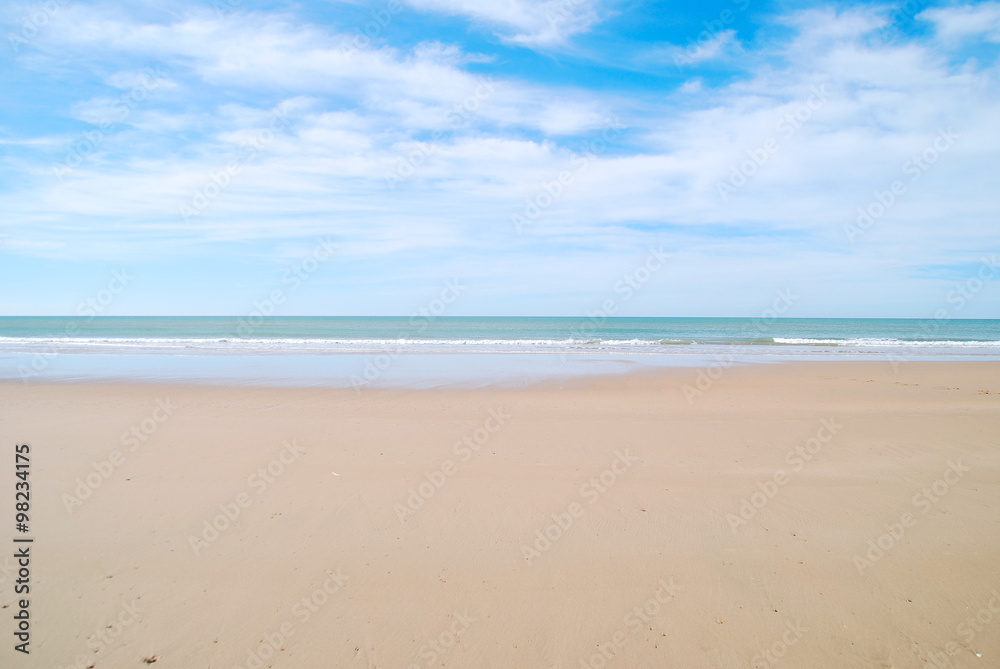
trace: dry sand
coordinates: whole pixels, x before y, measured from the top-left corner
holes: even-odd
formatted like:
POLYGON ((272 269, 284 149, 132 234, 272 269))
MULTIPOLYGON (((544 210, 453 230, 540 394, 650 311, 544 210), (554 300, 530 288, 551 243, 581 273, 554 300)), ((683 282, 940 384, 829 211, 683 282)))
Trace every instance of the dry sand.
MULTIPOLYGON (((793 363, 729 369, 689 403, 681 387, 695 384, 695 370, 672 370, 508 389, 414 391, 238 388, 157 385, 7 383, 0 385, 0 431, 5 450, 0 518, 13 519, 13 445, 27 441, 32 447, 32 655, 14 653, 11 615, 2 615, 2 667, 143 667, 144 657, 162 668, 302 667, 930 667, 1000 667, 1000 363, 906 363, 895 373, 887 363, 793 363)), ((13 558, 0 559, 4 613, 15 611, 13 558)), ((3 542, 10 546, 13 520, 4 520, 3 542)))

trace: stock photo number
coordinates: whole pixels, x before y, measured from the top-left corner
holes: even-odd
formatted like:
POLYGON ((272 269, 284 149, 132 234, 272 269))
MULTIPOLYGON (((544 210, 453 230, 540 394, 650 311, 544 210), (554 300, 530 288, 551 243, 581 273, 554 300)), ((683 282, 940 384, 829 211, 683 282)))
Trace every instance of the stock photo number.
POLYGON ((30 601, 27 597, 30 593, 30 550, 33 539, 28 537, 30 518, 30 445, 18 443, 15 447, 15 528, 18 534, 14 538, 14 555, 18 568, 14 591, 21 598, 17 600, 14 617, 14 636, 17 642, 14 647, 17 652, 29 654, 30 636, 30 622, 29 605, 30 601))

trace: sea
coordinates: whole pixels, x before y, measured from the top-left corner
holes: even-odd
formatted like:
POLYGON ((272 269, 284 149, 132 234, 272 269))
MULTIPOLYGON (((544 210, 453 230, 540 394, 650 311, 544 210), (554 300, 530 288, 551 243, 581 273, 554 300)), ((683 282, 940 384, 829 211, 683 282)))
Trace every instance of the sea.
POLYGON ((646 367, 696 367, 808 360, 882 360, 895 367, 913 360, 1000 360, 1000 319, 963 319, 634 318, 572 317, 438 317, 428 315, 407 317, 0 317, 0 378, 28 381, 118 380, 365 387, 384 385, 440 386, 530 383, 538 378, 625 372, 646 367))

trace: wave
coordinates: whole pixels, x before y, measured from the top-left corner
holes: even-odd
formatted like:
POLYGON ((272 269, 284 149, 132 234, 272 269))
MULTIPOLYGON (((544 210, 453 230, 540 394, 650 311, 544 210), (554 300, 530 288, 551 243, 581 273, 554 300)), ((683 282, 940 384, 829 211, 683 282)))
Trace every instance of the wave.
POLYGON ((0 353, 97 353, 254 354, 277 354, 281 353, 320 354, 354 353, 375 354, 415 352, 526 353, 598 352, 603 353, 667 353, 704 352, 735 346, 749 351, 752 347, 835 347, 855 349, 999 349, 1000 340, 907 340, 892 338, 828 338, 760 337, 731 340, 566 338, 558 339, 443 338, 429 339, 399 338, 301 338, 175 337, 0 337, 0 353))
POLYGON ((132 338, 34 337, 0 337, 0 351, 20 351, 44 349, 87 351, 226 351, 241 352, 264 351, 311 352, 335 352, 455 349, 460 350, 508 349, 512 351, 621 348, 679 345, 696 343, 691 341, 624 339, 421 339, 395 338, 207 338, 185 337, 132 338))
POLYGON ((907 340, 892 338, 858 338, 836 339, 792 338, 774 337, 773 342, 779 344, 813 346, 841 346, 865 348, 877 347, 882 348, 1000 348, 1000 341, 992 340, 907 340))

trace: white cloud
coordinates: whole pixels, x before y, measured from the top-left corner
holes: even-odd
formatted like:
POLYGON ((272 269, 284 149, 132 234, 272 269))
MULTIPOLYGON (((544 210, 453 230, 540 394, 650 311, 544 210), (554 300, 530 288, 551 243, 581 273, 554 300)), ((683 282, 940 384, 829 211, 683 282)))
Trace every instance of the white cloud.
POLYGON ((736 37, 736 31, 730 29, 707 35, 705 39, 694 42, 685 46, 673 45, 662 46, 652 50, 644 56, 642 60, 666 61, 680 67, 697 64, 731 55, 741 50, 739 41, 736 37))
MULTIPOLYGON (((737 282, 742 273, 810 275, 803 268, 831 275, 854 268, 876 277, 870 266, 904 255, 908 264, 965 260, 973 249, 996 247, 996 191, 989 183, 1000 148, 1000 97, 993 69, 952 68, 936 43, 877 44, 868 39, 882 21, 876 12, 854 12, 808 11, 787 18, 795 36, 754 51, 747 76, 720 87, 702 78, 675 92, 616 94, 505 79, 456 126, 446 116, 481 85, 459 50, 432 42, 413 50, 373 48, 343 53, 343 36, 256 16, 232 15, 226 23, 202 15, 166 25, 141 25, 81 14, 77 34, 54 31, 37 39, 48 48, 93 51, 100 45, 121 57, 159 57, 171 70, 170 106, 154 100, 128 120, 139 131, 109 136, 96 154, 63 182, 44 172, 52 157, 13 157, 24 186, 0 193, 0 204, 19 241, 49 242, 62 236, 81 240, 65 246, 18 244, 21 252, 65 257, 104 253, 94 235, 133 229, 135 236, 117 244, 159 250, 153 240, 252 240, 333 233, 349 241, 344 252, 368 259, 411 251, 494 258, 496 279, 510 253, 531 248, 544 265, 568 247, 624 249, 668 238, 678 244, 687 273, 713 286, 737 282), (903 163, 932 144, 938 130, 952 126, 961 138, 936 161, 862 240, 851 246, 844 237, 843 226, 902 174, 903 163), (284 100, 292 110, 291 121, 202 213, 186 223, 177 211, 284 100), (510 217, 567 170, 573 181, 520 237, 514 233, 510 217), (716 188, 771 137, 781 146, 725 203, 716 188), (611 114, 629 127, 579 169, 583 138, 596 138, 611 114), (411 175, 390 191, 384 178, 412 155, 420 157, 411 175), (823 84, 829 99, 791 125, 823 84), (724 265, 711 261, 748 249, 759 256, 724 265), (204 94, 205 85, 222 87, 233 100, 204 94)), ((570 277, 588 276, 594 259, 576 255, 557 264, 570 277)), ((528 269, 513 282, 530 291, 533 273, 528 269)))
POLYGON ((855 7, 841 11, 831 8, 823 8, 809 9, 790 13, 780 17, 779 21, 798 30, 798 38, 791 43, 795 45, 802 45, 804 41, 814 45, 828 45, 841 40, 856 40, 867 34, 884 26, 887 21, 882 15, 869 8, 861 7, 855 7))
POLYGON ((105 83, 110 86, 124 90, 133 89, 155 89, 171 87, 177 85, 165 76, 163 71, 152 68, 141 70, 126 70, 115 73, 105 79, 105 83))
MULTIPOLYGON (((39 39, 40 45, 55 54, 69 49, 89 53, 96 47, 114 54, 158 58, 173 77, 189 70, 207 84, 239 87, 249 93, 295 90, 305 94, 343 95, 364 107, 397 117, 390 126, 414 130, 440 128, 454 107, 481 93, 485 78, 465 71, 464 63, 483 59, 465 55, 455 46, 432 42, 418 43, 410 52, 391 48, 357 47, 351 35, 330 33, 260 15, 232 15, 223 20, 205 13, 167 24, 136 24, 77 8, 77 16, 39 39)), ((608 113, 603 106, 571 89, 546 88, 499 80, 494 82, 503 91, 475 110, 477 115, 503 125, 526 126, 567 135, 597 126, 608 113)), ((119 87, 129 80, 129 75, 121 74, 108 81, 119 87)))
POLYGON ((1000 42, 1000 3, 992 2, 981 3, 981 4, 956 7, 936 8, 928 9, 922 12, 919 17, 933 22, 938 36, 945 40, 950 41, 960 40, 972 36, 981 36, 985 39, 992 42, 1000 42))
POLYGON ((564 45, 571 36, 587 30, 599 20, 596 0, 407 0, 408 4, 420 10, 441 12, 456 15, 462 15, 496 28, 501 36, 512 42, 529 46, 548 47, 564 45))

